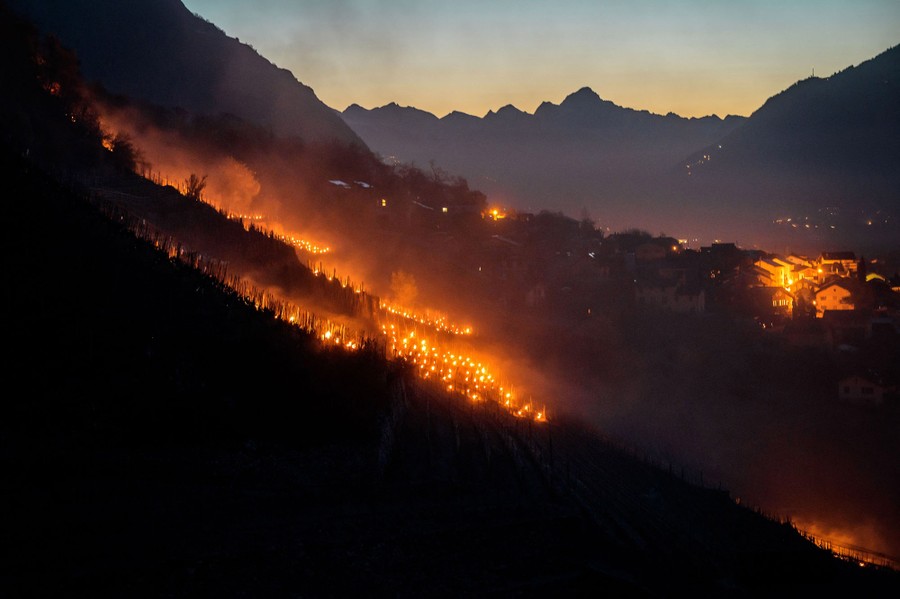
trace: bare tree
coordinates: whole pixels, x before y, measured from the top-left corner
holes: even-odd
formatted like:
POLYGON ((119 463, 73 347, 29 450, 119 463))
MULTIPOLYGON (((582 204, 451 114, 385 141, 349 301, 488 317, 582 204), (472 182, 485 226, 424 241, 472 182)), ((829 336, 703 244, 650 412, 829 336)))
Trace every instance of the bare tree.
POLYGON ((204 189, 205 190, 207 183, 207 175, 205 175, 201 178, 192 172, 188 179, 185 180, 185 191, 184 195, 189 199, 196 200, 201 200, 204 189))

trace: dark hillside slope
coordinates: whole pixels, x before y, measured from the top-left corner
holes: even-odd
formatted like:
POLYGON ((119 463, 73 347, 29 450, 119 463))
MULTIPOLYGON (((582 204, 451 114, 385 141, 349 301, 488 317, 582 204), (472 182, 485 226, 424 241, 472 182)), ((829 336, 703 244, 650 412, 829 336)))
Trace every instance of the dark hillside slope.
POLYGON ((96 596, 247 593, 348 594, 365 588, 379 593, 570 592, 582 591, 664 595, 676 589, 700 592, 842 589, 878 590, 897 581, 891 575, 838 562, 804 542, 793 530, 734 505, 724 493, 697 488, 624 455, 572 423, 560 422, 554 434, 556 461, 544 428, 522 427, 502 411, 464 406, 426 388, 417 389, 373 354, 323 354, 307 336, 271 319, 204 277, 138 241, 69 192, 6 153, 3 178, 21 200, 7 212, 18 226, 6 238, 17 250, 8 256, 8 307, 14 317, 5 324, 4 339, 17 351, 4 366, 7 379, 26 381, 25 392, 9 394, 2 402, 0 424, 3 511, 0 533, 17 555, 0 569, 2 587, 40 595, 70 593, 96 596))
POLYGON ((380 357, 364 352, 348 355, 319 351, 315 339, 262 313, 219 283, 166 256, 108 219, 80 198, 19 164, 25 173, 10 172, 5 180, 15 187, 19 201, 8 207, 8 215, 18 224, 5 238, 17 252, 7 257, 5 273, 12 317, 5 325, 6 340, 16 350, 7 367, 28 382, 32 393, 9 398, 3 406, 33 425, 48 415, 51 423, 65 412, 66 437, 92 431, 113 441, 168 438, 204 442, 210 438, 237 441, 260 434, 300 442, 325 432, 357 434, 356 417, 369 425, 374 414, 385 407, 387 368, 380 357), (358 373, 354 383, 339 380, 348 368, 358 373), (291 401, 284 400, 282 392, 291 389, 291 401), (36 403, 32 394, 46 399, 36 403))
POLYGON ((806 78, 768 100, 743 125, 714 144, 686 158, 678 167, 677 186, 688 198, 710 207, 726 199, 735 213, 771 225, 774 220, 791 218, 803 231, 781 231, 780 238, 798 246, 841 247, 868 247, 879 243, 892 247, 900 234, 900 90, 900 46, 896 46, 871 59, 826 78, 806 78))
POLYGON ((740 167, 742 162, 756 163, 783 170, 816 168, 827 178, 834 172, 838 173, 859 171, 859 175, 893 174, 900 154, 900 141, 895 133, 900 129, 900 46, 896 46, 874 58, 826 78, 810 78, 796 83, 786 90, 770 98, 740 127, 719 142, 723 147, 714 159, 693 168, 701 175, 740 167))
MULTIPOLYGON (((128 233, 119 217, 106 218, 71 181, 115 170, 117 152, 104 151, 87 112, 77 112, 48 86, 44 91, 59 101, 39 102, 41 85, 22 95, 36 101, 12 104, 13 121, 0 121, 0 177, 6 189, 4 259, 3 376, 9 383, 0 404, 0 534, 9 556, 0 563, 0 590, 10 596, 199 596, 346 595, 573 594, 577 592, 649 595, 835 591, 869 594, 898 581, 893 574, 838 561, 804 541, 795 530, 735 505, 725 493, 696 487, 628 456, 569 422, 534 427, 490 403, 468 404, 414 382, 402 365, 386 363, 376 352, 331 352, 215 282, 128 233), (79 152, 93 144, 96 155, 85 167, 79 152), (41 152, 22 146, 29 132, 41 152)), ((4 47, 1 73, 19 72, 21 86, 35 84, 33 55, 4 47)), ((187 211, 230 240, 243 233, 233 223, 187 211)), ((147 203, 172 194, 135 189, 147 203)), ((248 248, 264 246, 249 232, 248 248)), ((14 27, 3 39, 8 41, 23 31, 14 27)))
POLYGON ((229 37, 214 25, 193 14, 178 0, 13 0, 9 3, 32 18, 42 30, 56 34, 64 44, 78 53, 85 76, 89 81, 99 80, 109 90, 166 106, 184 108, 200 114, 213 115, 229 113, 270 128, 278 136, 298 136, 309 142, 318 141, 363 144, 333 111, 319 100, 312 89, 296 80, 293 74, 272 64, 249 46, 229 37))

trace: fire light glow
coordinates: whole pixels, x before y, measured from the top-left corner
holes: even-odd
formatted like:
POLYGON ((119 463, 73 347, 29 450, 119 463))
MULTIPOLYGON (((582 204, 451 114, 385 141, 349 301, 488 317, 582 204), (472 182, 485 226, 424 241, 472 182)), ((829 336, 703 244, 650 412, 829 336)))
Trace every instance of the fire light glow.
MULTIPOLYGON (((373 316, 387 358, 412 365, 418 378, 431 383, 452 396, 474 403, 493 402, 515 417, 540 422, 548 421, 546 406, 538 411, 531 401, 521 401, 513 391, 511 383, 501 384, 500 378, 484 360, 452 348, 452 339, 473 335, 473 327, 454 323, 446 316, 427 310, 423 313, 389 303, 381 303, 373 316)), ((313 334, 323 345, 348 351, 355 351, 372 342, 375 335, 370 332, 352 329, 344 325, 317 315, 255 286, 236 275, 227 273, 227 266, 184 249, 182 245, 172 238, 164 236, 142 221, 133 223, 131 228, 136 236, 150 241, 171 259, 187 263, 234 291, 249 305, 260 311, 269 311, 274 317, 313 334)), ((311 253, 327 253, 331 249, 290 235, 280 235, 266 230, 256 223, 265 219, 262 215, 232 214, 212 205, 230 220, 240 220, 246 229, 253 227, 286 243, 311 253)), ((330 281, 338 277, 335 271, 329 277, 321 266, 310 268, 315 276, 324 276, 330 281)), ((356 294, 364 293, 363 286, 354 286, 348 278, 341 282, 342 289, 351 287, 356 294)), ((494 217, 502 217, 498 210, 494 217)))

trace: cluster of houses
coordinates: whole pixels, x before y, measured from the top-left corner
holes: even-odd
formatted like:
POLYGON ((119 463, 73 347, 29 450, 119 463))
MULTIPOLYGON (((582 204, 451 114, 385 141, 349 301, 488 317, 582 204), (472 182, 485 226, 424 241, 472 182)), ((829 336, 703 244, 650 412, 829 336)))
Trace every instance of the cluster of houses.
MULTIPOLYGON (((796 316, 799 308, 801 313, 821 319, 826 341, 835 349, 852 352, 875 338, 896 337, 899 331, 900 313, 900 288, 880 274, 868 272, 868 265, 864 259, 857 259, 853 252, 824 252, 815 261, 794 255, 783 258, 771 255, 754 263, 759 282, 771 289, 780 288, 772 297, 784 298, 785 305, 773 305, 773 310, 783 309, 785 313, 796 316)), ((877 404, 898 392, 898 385, 876 369, 867 368, 864 361, 838 382, 838 396, 844 400, 877 404)))
POLYGON ((738 312, 757 318, 760 322, 772 324, 799 317, 834 318, 834 312, 864 312, 868 318, 874 314, 896 314, 900 301, 900 288, 882 275, 868 271, 868 263, 851 252, 824 252, 812 259, 794 254, 785 257, 756 250, 744 250, 730 243, 719 243, 696 251, 686 250, 676 241, 662 237, 637 247, 626 260, 634 277, 636 304, 668 312, 700 313, 711 309, 738 312))
MULTIPOLYGON (((473 244, 474 239, 450 227, 435 225, 430 244, 455 268, 475 274, 498 304, 507 309, 543 310, 548 304, 561 313, 587 318, 604 310, 631 309, 677 314, 730 313, 758 326, 790 345, 830 349, 843 355, 869 346, 878 338, 900 339, 900 281, 888 281, 882 264, 856 257, 852 251, 824 252, 813 258, 792 254, 786 256, 741 248, 733 243, 716 243, 695 251, 680 240, 635 230, 605 235, 591 223, 549 213, 531 214, 486 210, 480 214, 489 235, 473 244)), ((878 402, 886 395, 896 394, 896 385, 872 372, 861 360, 862 368, 853 368, 838 388, 840 397, 878 402)), ((884 374, 897 368, 879 368, 884 374)))
MULTIPOLYGON (((824 347, 840 352, 852 353, 882 339, 896 339, 900 334, 900 281, 892 281, 872 269, 872 264, 849 251, 824 252, 813 258, 793 254, 783 256, 739 248, 733 244, 714 244, 697 252, 670 245, 671 239, 653 240, 656 249, 636 247, 632 257, 636 304, 652 309, 676 313, 696 313, 713 310, 730 312, 752 318, 763 328, 781 333, 781 337, 791 344, 824 347)), ((897 393, 897 385, 870 369, 860 366, 847 374, 838 384, 838 395, 844 399, 879 403, 887 396, 897 393)))
MULTIPOLYGON (((825 252, 813 260, 793 254, 785 258, 773 255, 755 261, 753 273, 760 285, 772 291, 774 311, 792 316, 795 305, 805 299, 809 305, 814 306, 816 317, 821 318, 829 311, 853 311, 856 307, 861 284, 866 282, 866 268, 864 260, 858 260, 853 252, 825 252)), ((877 277, 884 281, 884 277, 872 273, 871 278, 877 277)))

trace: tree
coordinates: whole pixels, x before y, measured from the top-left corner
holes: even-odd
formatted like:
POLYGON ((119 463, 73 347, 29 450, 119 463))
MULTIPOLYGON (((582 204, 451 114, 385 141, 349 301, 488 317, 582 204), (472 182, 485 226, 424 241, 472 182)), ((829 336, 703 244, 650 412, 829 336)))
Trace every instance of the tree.
POLYGON ((207 183, 207 174, 200 178, 192 172, 188 179, 185 180, 185 197, 192 200, 201 200, 204 189, 205 190, 207 183))
POLYGON ((113 163, 120 169, 131 171, 135 171, 139 165, 143 163, 143 157, 140 152, 136 149, 130 137, 126 134, 119 133, 113 136, 107 135, 103 137, 103 145, 110 151, 113 158, 113 163))

